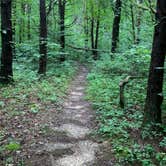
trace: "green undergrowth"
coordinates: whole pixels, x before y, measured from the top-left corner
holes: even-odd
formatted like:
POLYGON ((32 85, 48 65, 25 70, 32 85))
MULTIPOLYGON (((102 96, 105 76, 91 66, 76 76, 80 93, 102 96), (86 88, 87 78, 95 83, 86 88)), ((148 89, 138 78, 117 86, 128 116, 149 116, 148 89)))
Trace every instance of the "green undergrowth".
POLYGON ((30 139, 35 139, 35 134, 37 135, 40 129, 40 124, 44 118, 41 116, 54 109, 56 112, 60 110, 66 94, 66 92, 71 80, 74 76, 77 69, 77 65, 72 61, 67 61, 63 63, 48 64, 48 70, 47 74, 42 76, 37 74, 37 70, 29 67, 31 65, 16 62, 14 65, 14 81, 12 84, 4 85, 0 84, 0 121, 1 119, 0 128, 0 165, 14 164, 18 166, 21 161, 16 159, 16 154, 19 155, 23 149, 22 148, 22 143, 21 143, 24 138, 28 138, 28 135, 24 134, 27 130, 29 133, 29 137, 33 137, 30 139))
POLYGON ((87 99, 91 101, 95 110, 97 110, 97 119, 99 123, 99 128, 98 133, 102 135, 105 139, 109 140, 116 158, 116 165, 136 165, 149 166, 158 165, 162 166, 166 165, 166 150, 165 152, 166 145, 165 138, 163 132, 151 131, 147 128, 141 131, 141 127, 143 118, 143 108, 145 99, 148 70, 150 58, 150 54, 149 50, 143 47, 136 47, 122 54, 115 54, 113 58, 108 55, 103 55, 101 59, 93 63, 91 72, 88 76, 87 99), (125 109, 120 108, 119 103, 119 85, 120 81, 130 75, 135 77, 135 79, 131 79, 125 88, 125 109))
MULTIPOLYGON (((69 80, 73 77, 76 70, 76 68, 73 62, 66 62, 62 64, 55 64, 50 71, 49 69, 47 73, 45 76, 37 74, 37 70, 32 70, 22 65, 16 64, 15 65, 14 80, 13 84, 7 85, 8 86, 2 85, 0 85, 1 97, 0 105, 1 107, 5 106, 5 109, 9 109, 3 104, 3 100, 4 102, 9 99, 12 100, 10 99, 16 100, 16 102, 20 100, 25 100, 31 97, 36 97, 40 101, 45 102, 49 101, 56 102, 60 99, 58 98, 61 97, 65 94, 65 92, 68 86, 69 80)), ((27 104, 23 102, 22 104, 27 104)))

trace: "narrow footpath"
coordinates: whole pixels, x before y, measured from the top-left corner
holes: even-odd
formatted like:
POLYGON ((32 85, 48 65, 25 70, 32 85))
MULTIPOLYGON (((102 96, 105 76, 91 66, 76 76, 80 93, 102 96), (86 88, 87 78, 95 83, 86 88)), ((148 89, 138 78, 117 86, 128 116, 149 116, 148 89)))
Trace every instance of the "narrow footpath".
POLYGON ((86 77, 89 71, 85 67, 81 66, 79 71, 77 75, 71 84, 66 101, 65 100, 63 111, 59 113, 58 117, 56 118, 56 122, 52 127, 53 132, 55 137, 43 145, 41 145, 40 150, 36 150, 39 155, 40 153, 41 160, 37 160, 31 165, 38 166, 97 166, 109 166, 114 165, 111 159, 111 151, 109 151, 107 143, 101 143, 98 141, 96 141, 92 134, 97 125, 95 119, 95 111, 92 110, 91 104, 87 101, 85 99, 86 77), (43 161, 42 154, 47 153, 47 158, 43 161))

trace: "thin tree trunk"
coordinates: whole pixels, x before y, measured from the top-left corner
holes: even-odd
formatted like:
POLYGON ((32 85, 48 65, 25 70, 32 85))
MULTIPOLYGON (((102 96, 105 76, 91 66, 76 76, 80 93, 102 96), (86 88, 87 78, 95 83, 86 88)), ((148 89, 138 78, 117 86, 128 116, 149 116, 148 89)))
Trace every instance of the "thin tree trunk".
MULTIPOLYGON (((138 9, 139 11, 138 10, 137 23, 136 25, 137 29, 136 42, 136 44, 138 44, 140 43, 140 37, 141 25, 142 13, 142 9, 138 9)), ((138 0, 138 3, 141 4, 143 3, 143 0, 138 0)))
POLYGON ((25 16, 24 9, 24 2, 21 2, 20 7, 21 8, 20 11, 21 17, 20 15, 19 24, 19 43, 22 43, 24 39, 24 14, 25 16))
MULTIPOLYGON (((60 26, 60 41, 61 51, 63 52, 65 48, 65 8, 66 0, 58 0, 59 3, 58 4, 59 11, 60 21, 59 20, 60 26)), ((62 62, 65 61, 65 56, 63 53, 60 58, 61 63, 62 62)))
MULTIPOLYGON (((53 29, 51 30, 55 31, 57 28, 57 23, 56 25, 57 21, 56 15, 55 6, 52 11, 53 13, 53 20, 54 24, 53 25, 53 29)), ((57 41, 57 33, 54 32, 53 37, 53 39, 56 43, 57 41)))
POLYGON ((134 42, 132 43, 136 44, 136 32, 135 28, 136 30, 135 25, 135 20, 134 16, 133 5, 131 3, 130 10, 131 8, 131 12, 132 26, 132 30, 133 40, 134 42))
POLYGON ((45 2, 46 4, 45 0, 40 0, 40 45, 39 43, 40 47, 40 52, 39 67, 38 73, 40 74, 44 74, 46 73, 47 57, 47 26, 46 11, 46 6, 45 2))
POLYGON ((23 14, 22 19, 22 23, 21 28, 20 26, 22 33, 21 31, 22 38, 22 42, 24 42, 25 38, 25 20, 24 20, 26 12, 25 14, 25 12, 26 4, 23 2, 22 2, 21 6, 22 12, 22 16, 23 14))
MULTIPOLYGON (((85 30, 85 48, 88 48, 89 38, 89 28, 88 30, 89 24, 89 20, 90 19, 86 18, 86 22, 85 25, 86 23, 85 27, 86 25, 85 30)), ((87 15, 87 17, 88 17, 88 16, 87 15)))
MULTIPOLYGON (((94 18, 92 16, 91 21, 91 48, 94 49, 95 49, 94 36, 94 18)), ((92 51, 92 54, 94 54, 94 51, 92 51)))
POLYGON ((31 40, 31 6, 32 5, 28 4, 28 12, 27 10, 28 18, 28 22, 27 27, 28 33, 27 38, 28 36, 28 40, 31 40))
POLYGON ((1 81, 7 82, 7 83, 11 81, 12 79, 13 74, 12 63, 13 58, 12 49, 12 23, 11 19, 12 15, 11 10, 12 7, 11 0, 1 0, 1 29, 2 43, 2 47, 1 64, 1 72, 0 70, 1 77, 1 81))
POLYGON ((19 20, 19 43, 22 43, 22 23, 23 21, 21 17, 19 20))
MULTIPOLYGON (((95 49, 96 50, 98 49, 98 43, 99 35, 100 21, 100 11, 98 14, 96 25, 96 30, 95 43, 94 47, 95 49)), ((98 51, 95 51, 94 51, 93 55, 94 53, 93 57, 94 55, 93 59, 96 60, 98 59, 98 51)))
POLYGON ((88 20, 87 7, 87 3, 88 2, 84 1, 84 28, 85 42, 85 48, 88 48, 88 38, 89 34, 88 29, 88 22, 89 24, 88 20))
POLYGON ((115 13, 113 24, 112 37, 112 47, 111 52, 114 53, 116 52, 118 41, 119 43, 119 33, 120 25, 121 13, 122 1, 120 0, 116 0, 115 13))
POLYGON ((161 115, 162 111, 161 109, 161 105, 163 101, 162 89, 163 87, 164 64, 166 52, 166 5, 166 1, 164 0, 158 0, 157 3, 157 9, 156 18, 157 24, 155 27, 154 37, 153 42, 153 46, 151 59, 149 75, 147 91, 147 95, 146 99, 145 108, 144 122, 143 125, 151 123, 161 123, 162 121, 161 115))

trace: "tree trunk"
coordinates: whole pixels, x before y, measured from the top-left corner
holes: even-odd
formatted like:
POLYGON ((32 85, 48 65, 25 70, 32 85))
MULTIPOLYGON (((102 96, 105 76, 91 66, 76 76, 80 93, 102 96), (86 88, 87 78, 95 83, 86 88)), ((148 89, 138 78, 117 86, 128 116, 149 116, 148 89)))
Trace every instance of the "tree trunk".
POLYGON ((17 10, 16 3, 18 1, 14 0, 12 3, 12 30, 13 40, 12 38, 13 42, 13 47, 12 45, 13 51, 13 58, 16 58, 16 46, 15 48, 16 44, 16 19, 17 15, 16 17, 17 10))
POLYGON ((98 46, 99 33, 100 23, 100 11, 98 11, 98 15, 97 18, 94 18, 93 14, 92 13, 91 24, 91 46, 93 58, 95 60, 99 59, 98 58, 98 50, 97 52, 98 46))
POLYGON ((40 0, 40 45, 39 43, 40 47, 40 54, 39 65, 39 69, 38 73, 40 74, 44 74, 46 73, 47 57, 47 26, 46 11, 46 7, 45 0, 40 0))
MULTIPOLYGON (((83 24, 84 28, 84 32, 85 38, 84 36, 85 40, 85 49, 88 48, 88 39, 89 35, 88 26, 89 22, 88 19, 88 15, 87 11, 88 13, 87 8, 87 3, 88 2, 84 1, 84 26, 83 24)), ((86 52, 87 52, 87 51, 86 50, 86 52)))
POLYGON ((20 6, 21 5, 20 13, 21 15, 19 25, 19 43, 22 43, 24 40, 24 34, 25 36, 24 32, 24 28, 25 22, 24 21, 25 11, 25 7, 24 9, 25 5, 24 2, 21 2, 20 6))
POLYGON ((133 8, 133 4, 132 3, 130 7, 131 11, 131 15, 132 27, 132 33, 133 39, 133 43, 136 44, 136 32, 135 28, 136 30, 135 25, 135 21, 133 8))
POLYGON ((164 0, 158 0, 157 3, 157 9, 156 18, 157 24, 155 27, 154 37, 153 42, 153 46, 151 60, 149 75, 147 91, 147 94, 145 106, 145 110, 144 121, 143 125, 151 123, 160 123, 162 122, 161 115, 161 105, 163 101, 162 89, 163 87, 164 64, 166 51, 166 5, 166 1, 164 0))
POLYGON ((19 21, 19 43, 22 43, 22 18, 20 18, 19 21))
MULTIPOLYGON (((65 8, 66 0, 58 0, 59 15, 60 19, 59 23, 60 25, 60 41, 61 51, 63 52, 65 47, 65 8)), ((65 56, 66 55, 62 54, 60 58, 61 63, 62 62, 65 61, 65 56)))
POLYGON ((119 33, 120 25, 121 13, 122 1, 120 0, 116 0, 115 13, 113 24, 112 37, 112 47, 111 52, 114 53, 116 52, 117 46, 119 39, 119 33))
POLYGON ((93 59, 96 60, 98 59, 98 50, 97 52, 98 46, 99 33, 100 23, 100 13, 99 11, 96 23, 96 30, 95 43, 94 47, 95 51, 93 53, 93 59))
POLYGON ((12 80, 13 73, 12 66, 13 55, 12 52, 12 23, 11 18, 12 16, 11 11, 12 3, 11 5, 11 0, 1 0, 1 29, 2 43, 2 47, 1 64, 1 73, 0 71, 1 77, 1 81, 8 83, 9 82, 12 80))
POLYGON ((57 21, 56 14, 56 10, 54 7, 52 11, 53 13, 52 12, 53 18, 53 25, 52 30, 54 33, 53 36, 53 42, 54 40, 56 44, 57 40, 57 33, 54 32, 56 29, 57 31, 57 21))
MULTIPOLYGON (((141 26, 142 12, 143 12, 142 9, 138 9, 137 24, 136 22, 137 31, 136 40, 136 44, 139 44, 140 42, 140 34, 141 26)), ((138 0, 138 3, 141 4, 143 3, 143 0, 138 0)))
POLYGON ((21 6, 22 12, 22 16, 23 14, 22 19, 22 25, 20 25, 21 31, 22 38, 21 36, 22 39, 22 42, 24 42, 25 38, 25 20, 26 10, 26 6, 25 2, 22 2, 21 6))
MULTIPOLYGON (((94 49, 95 49, 94 36, 94 18, 92 16, 91 21, 91 48, 94 49)), ((92 54, 94 54, 94 50, 93 49, 92 54)))
POLYGON ((27 7, 28 9, 27 10, 28 18, 28 22, 27 26, 28 34, 27 36, 28 40, 31 40, 31 6, 29 3, 27 7))

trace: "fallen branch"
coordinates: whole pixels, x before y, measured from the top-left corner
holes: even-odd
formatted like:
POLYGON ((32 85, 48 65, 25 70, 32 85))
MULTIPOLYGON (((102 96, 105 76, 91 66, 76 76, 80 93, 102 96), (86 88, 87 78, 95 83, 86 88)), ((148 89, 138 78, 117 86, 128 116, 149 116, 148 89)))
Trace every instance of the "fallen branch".
POLYGON ((125 106, 125 102, 124 91, 125 85, 129 83, 129 80, 138 78, 142 78, 144 77, 136 76, 128 76, 123 80, 121 80, 119 84, 120 90, 120 99, 119 103, 121 108, 124 108, 125 106))
POLYGON ((87 51, 94 51, 106 53, 110 53, 110 51, 106 50, 102 50, 96 49, 86 48, 78 47, 67 44, 65 45, 73 49, 87 51))
POLYGON ((122 108, 124 108, 125 104, 124 91, 125 85, 130 81, 128 80, 132 77, 131 76, 127 76, 126 78, 119 83, 120 91, 120 101, 119 101, 121 109, 122 108))

